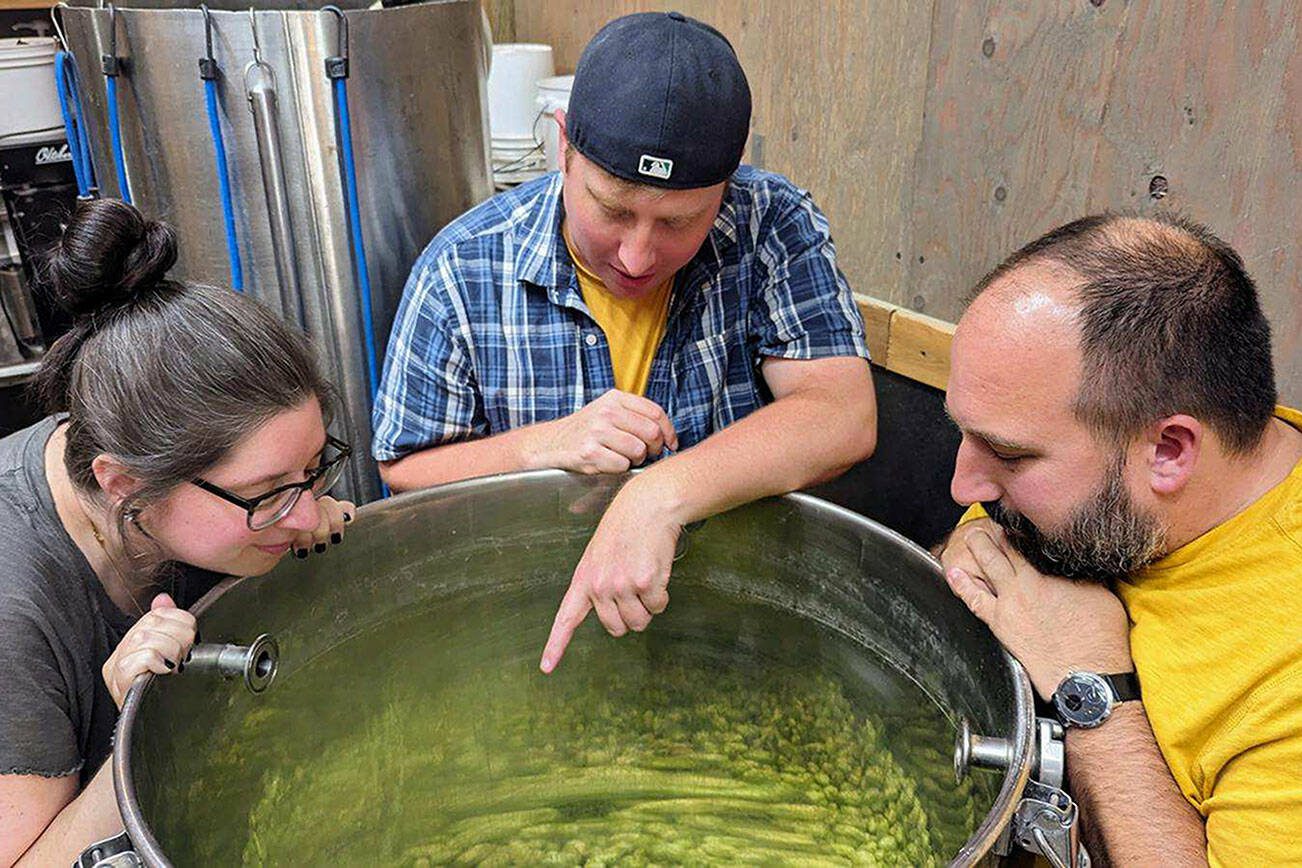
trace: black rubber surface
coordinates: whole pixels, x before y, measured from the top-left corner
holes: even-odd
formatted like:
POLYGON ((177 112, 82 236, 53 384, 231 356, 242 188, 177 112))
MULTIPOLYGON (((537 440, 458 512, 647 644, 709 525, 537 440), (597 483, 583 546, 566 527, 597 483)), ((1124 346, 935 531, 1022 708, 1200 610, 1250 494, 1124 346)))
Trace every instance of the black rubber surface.
POLYGON ((834 481, 810 489, 812 493, 867 516, 928 547, 945 537, 964 510, 950 499, 949 488, 960 436, 943 412, 944 392, 874 366, 879 418, 878 444, 875 454, 834 481))

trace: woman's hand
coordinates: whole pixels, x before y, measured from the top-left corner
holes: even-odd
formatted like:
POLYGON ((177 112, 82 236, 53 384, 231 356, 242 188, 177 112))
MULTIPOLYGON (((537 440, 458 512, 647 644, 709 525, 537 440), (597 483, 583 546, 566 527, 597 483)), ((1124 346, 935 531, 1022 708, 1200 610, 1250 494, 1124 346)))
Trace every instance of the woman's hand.
POLYGON ((168 594, 158 594, 151 603, 150 611, 141 617, 129 630, 103 666, 102 675, 116 706, 121 709, 127 692, 138 676, 147 672, 163 675, 176 671, 178 664, 184 660, 195 640, 196 632, 196 620, 192 614, 178 607, 168 594))
POLYGON ((306 558, 310 552, 323 553, 329 544, 337 544, 342 542, 344 526, 352 521, 356 513, 356 505, 347 501, 340 501, 328 496, 321 496, 317 501, 319 519, 317 527, 311 532, 300 533, 291 544, 296 558, 306 558))

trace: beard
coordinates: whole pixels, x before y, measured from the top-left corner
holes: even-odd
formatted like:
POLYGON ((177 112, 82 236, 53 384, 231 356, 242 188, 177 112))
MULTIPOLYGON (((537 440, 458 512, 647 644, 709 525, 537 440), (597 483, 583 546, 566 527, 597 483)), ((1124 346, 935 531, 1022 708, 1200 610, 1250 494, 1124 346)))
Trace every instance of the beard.
POLYGON ((1165 539, 1165 529, 1156 517, 1139 509, 1125 488, 1123 477, 1125 458, 1122 454, 1112 465, 1099 489, 1074 510, 1061 531, 1045 532, 1022 514, 1004 507, 997 501, 983 503, 986 512, 1004 531, 1011 545, 1040 573, 1072 579, 1103 583, 1122 578, 1152 563, 1162 555, 1165 539))

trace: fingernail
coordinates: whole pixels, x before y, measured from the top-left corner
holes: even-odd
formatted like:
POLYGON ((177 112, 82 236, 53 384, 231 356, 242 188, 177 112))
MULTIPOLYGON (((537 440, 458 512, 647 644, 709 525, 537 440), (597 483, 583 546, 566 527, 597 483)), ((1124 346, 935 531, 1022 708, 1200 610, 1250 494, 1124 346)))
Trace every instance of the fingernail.
POLYGON ((331 534, 330 541, 333 544, 338 544, 342 542, 342 533, 336 532, 331 534))
POLYGON ((183 673, 186 667, 186 662, 182 661, 178 666, 176 671, 179 673, 183 673))
POLYGON ((327 545, 324 543, 318 543, 312 548, 317 554, 326 552, 327 545))
POLYGON ((164 661, 165 666, 170 670, 176 668, 176 665, 174 661, 165 658, 164 661))
POLYGON ((182 661, 182 665, 189 663, 192 659, 193 653, 192 649, 187 652, 185 657, 182 661))
POLYGON ((343 516, 343 521, 346 523, 351 523, 353 520, 353 514, 345 512, 343 516))
POLYGON ((295 549, 295 557, 299 559, 305 559, 308 555, 308 550, 305 548, 301 549, 295 549))

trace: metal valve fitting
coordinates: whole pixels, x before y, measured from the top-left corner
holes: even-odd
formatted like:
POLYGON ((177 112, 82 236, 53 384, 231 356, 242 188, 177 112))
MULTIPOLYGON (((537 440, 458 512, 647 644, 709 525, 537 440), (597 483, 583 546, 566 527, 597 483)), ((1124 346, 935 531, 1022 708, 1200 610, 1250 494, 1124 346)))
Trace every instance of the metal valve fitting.
POLYGON ((277 641, 268 634, 261 634, 249 646, 215 643, 194 645, 182 668, 187 672, 210 673, 218 674, 224 679, 242 678, 247 689, 253 693, 260 693, 266 690, 274 680, 278 667, 279 651, 277 641))

